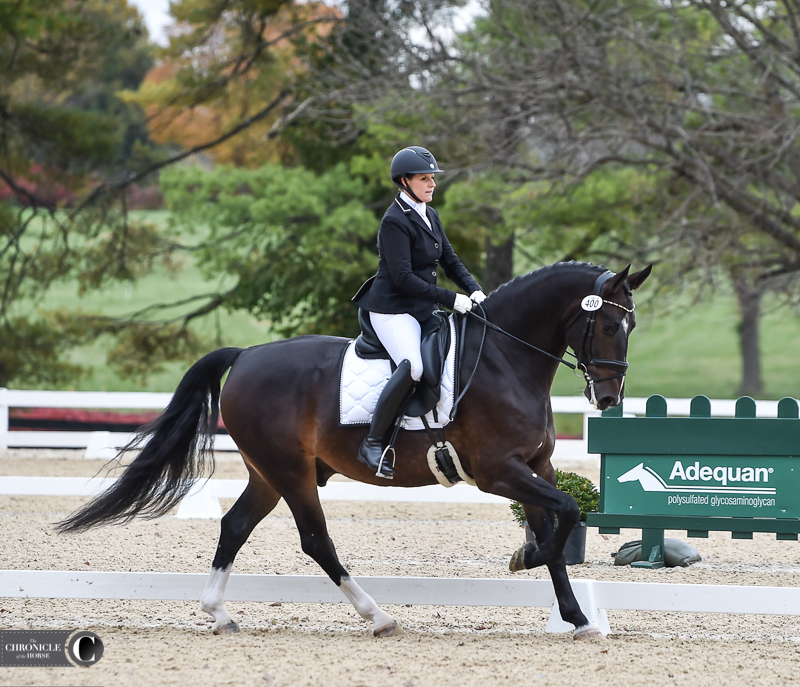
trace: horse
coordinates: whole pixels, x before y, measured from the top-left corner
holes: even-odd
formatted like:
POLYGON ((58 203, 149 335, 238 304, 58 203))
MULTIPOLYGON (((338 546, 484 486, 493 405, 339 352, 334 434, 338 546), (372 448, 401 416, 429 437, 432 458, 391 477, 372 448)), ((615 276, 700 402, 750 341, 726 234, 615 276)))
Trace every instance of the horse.
MULTIPOLYGON (((355 458, 366 428, 339 425, 338 390, 340 365, 349 339, 308 334, 248 348, 222 348, 205 355, 185 373, 164 413, 142 428, 124 450, 141 449, 112 486, 56 525, 60 532, 79 532, 101 524, 129 522, 135 516, 154 518, 165 514, 183 498, 197 479, 213 472, 213 439, 219 412, 250 473, 246 489, 222 519, 219 540, 200 608, 213 617, 213 633, 228 634, 240 629, 225 608, 224 591, 235 557, 257 524, 284 498, 299 531, 302 551, 315 560, 380 638, 404 633, 398 623, 369 597, 341 565, 329 534, 317 490, 334 474, 377 485, 387 484, 355 458)), ((587 384, 583 392, 598 410, 618 405, 623 397, 628 339, 635 325, 633 293, 647 279, 653 265, 629 275, 630 265, 618 274, 588 263, 570 262, 547 266, 514 279, 492 292, 483 303, 483 315, 470 319, 464 328, 460 386, 462 392, 453 421, 447 426, 448 439, 457 449, 463 468, 480 490, 520 502, 536 541, 527 542, 512 556, 511 570, 548 566, 562 618, 575 626, 574 639, 603 638, 602 632, 584 616, 571 588, 563 555, 565 540, 580 516, 575 499, 556 488, 556 475, 550 459, 556 440, 549 392, 561 358, 570 347, 587 384)), ((412 487, 437 483, 425 459, 430 442, 425 432, 403 430, 395 440, 396 469, 393 486, 412 487)))

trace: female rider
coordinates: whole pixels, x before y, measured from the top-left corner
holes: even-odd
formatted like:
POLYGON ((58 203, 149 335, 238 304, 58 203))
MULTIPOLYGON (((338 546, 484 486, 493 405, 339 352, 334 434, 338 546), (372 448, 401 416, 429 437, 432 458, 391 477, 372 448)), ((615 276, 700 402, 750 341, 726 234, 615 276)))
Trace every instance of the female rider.
POLYGON ((370 430, 359 451, 358 458, 380 477, 393 479, 394 467, 384 459, 384 435, 394 424, 399 412, 423 373, 420 345, 422 329, 426 320, 432 317, 437 303, 463 314, 485 298, 483 291, 455 253, 445 234, 437 212, 428 206, 436 186, 434 175, 441 172, 433 155, 426 148, 411 146, 398 151, 391 162, 391 178, 400 191, 384 215, 378 233, 379 264, 377 273, 361 287, 353 299, 369 316, 375 332, 397 367, 381 393, 371 423, 370 430), (471 296, 459 294, 436 285, 439 266, 451 280, 471 296))

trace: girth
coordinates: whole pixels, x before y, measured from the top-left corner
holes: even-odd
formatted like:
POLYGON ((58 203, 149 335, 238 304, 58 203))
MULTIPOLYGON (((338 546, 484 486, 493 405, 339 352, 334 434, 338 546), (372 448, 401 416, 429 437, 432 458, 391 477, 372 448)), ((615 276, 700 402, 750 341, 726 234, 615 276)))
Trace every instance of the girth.
MULTIPOLYGON (((405 412, 408 417, 419 417, 434 409, 439 401, 441 381, 448 350, 451 344, 451 331, 448 319, 443 313, 437 311, 422 324, 421 343, 421 353, 423 364, 423 376, 405 412)), ((391 361, 393 371, 396 366, 380 341, 372 325, 368 311, 359 308, 358 315, 361 332, 355 343, 355 352, 359 357, 367 359, 386 359, 391 361)))

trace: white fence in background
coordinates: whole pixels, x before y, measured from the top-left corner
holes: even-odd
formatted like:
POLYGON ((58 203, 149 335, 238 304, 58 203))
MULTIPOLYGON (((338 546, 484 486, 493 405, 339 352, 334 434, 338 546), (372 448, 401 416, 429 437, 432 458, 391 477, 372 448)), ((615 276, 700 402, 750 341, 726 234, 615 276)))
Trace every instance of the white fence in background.
MULTIPOLYGON (((172 393, 130 392, 86 392, 19 390, 0 388, 0 450, 11 448, 60 448, 85 449, 85 458, 112 458, 132 437, 132 433, 61 431, 9 431, 9 408, 69 408, 94 409, 163 410, 172 398, 172 393)), ((577 414, 583 416, 584 436, 586 438, 586 422, 589 416, 600 415, 583 396, 570 397, 556 396, 552 398, 553 412, 559 414, 577 414)), ((558 441, 554 460, 592 460, 597 458, 588 455, 584 440, 558 441)), ((711 415, 718 417, 734 417, 736 400, 711 399, 711 415)), ((689 416, 690 399, 667 399, 668 415, 689 416)), ((645 413, 646 398, 625 398, 624 409, 626 414, 641 415, 645 413)), ((775 417, 777 413, 777 401, 757 401, 757 417, 775 417)), ((221 451, 237 451, 236 447, 229 435, 217 435, 214 448, 221 451)))
MULTIPOLYGON (((60 391, 16 390, 0 388, 0 450, 11 448, 53 448, 86 449, 85 458, 112 458, 119 448, 127 444, 133 437, 133 433, 124 432, 50 431, 9 431, 9 408, 28 408, 146 410, 163 410, 172 398, 172 393, 132 392, 82 392, 60 391)), ((236 445, 228 435, 218 435, 215 440, 215 449, 223 451, 237 451, 236 445)))
MULTIPOLYGON (((110 458, 133 437, 133 433, 117 432, 40 431, 9 431, 9 408, 69 408, 92 409, 163 410, 172 398, 172 393, 128 392, 86 392, 15 390, 0 388, 0 450, 11 448, 57 448, 86 449, 85 458, 110 458)), ((554 412, 581 415, 585 418, 596 413, 584 397, 553 397, 554 412)), ((560 442, 560 450, 566 457, 587 458, 584 442, 579 441, 560 442)), ((216 435, 215 448, 221 451, 237 451, 236 447, 229 435, 216 435)))
MULTIPOLYGON (((606 610, 633 610, 677 612, 781 615, 800 616, 800 589, 783 587, 619 582, 573 579, 571 585, 584 614, 606 634, 611 632, 606 610)), ((545 632, 568 632, 574 628, 561 619, 550 580, 472 578, 388 577, 357 577, 359 585, 380 604, 518 607, 551 607, 545 632)), ((199 601, 208 575, 197 573, 171 573, 2 570, 0 574, 0 598, 121 599, 199 601)), ((234 574, 230 576, 225 593, 226 600, 236 602, 328 603, 346 602, 345 595, 325 576, 234 574)))
MULTIPOLYGON (((325 487, 319 488, 320 501, 357 501, 437 503, 508 504, 509 499, 483 492, 467 484, 460 484, 448 489, 437 484, 411 488, 380 486, 347 481, 329 481, 325 487)), ((0 476, 0 495, 25 496, 94 496, 111 487, 117 479, 92 477, 0 476)), ((176 517, 182 519, 218 519, 223 516, 219 498, 238 498, 248 484, 246 479, 209 479, 199 480, 178 506, 176 517)))

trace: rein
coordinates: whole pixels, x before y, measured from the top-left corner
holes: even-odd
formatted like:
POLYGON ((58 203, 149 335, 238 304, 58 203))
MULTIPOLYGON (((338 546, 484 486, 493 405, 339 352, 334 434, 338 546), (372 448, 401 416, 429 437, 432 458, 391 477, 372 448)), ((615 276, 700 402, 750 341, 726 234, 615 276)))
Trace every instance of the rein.
POLYGON ((577 365, 563 359, 522 339, 521 339, 497 326, 483 317, 477 314, 472 311, 468 311, 467 314, 484 324, 485 329, 487 327, 523 345, 565 365, 573 370, 577 370, 577 365))
MULTIPOLYGON (((459 403, 471 385, 481 359, 486 336, 487 327, 525 346, 557 361, 565 365, 573 370, 577 370, 577 365, 572 363, 552 354, 547 351, 519 338, 496 325, 488 320, 484 317, 471 310, 466 313, 484 325, 480 343, 477 354, 475 365, 466 384, 463 389, 455 400, 450 414, 451 420, 454 418, 459 403)), ((462 345, 465 340, 465 335, 467 322, 467 318, 465 315, 462 320, 461 337, 462 345)), ((480 308, 482 312, 485 312, 479 303, 474 306, 480 308)))

